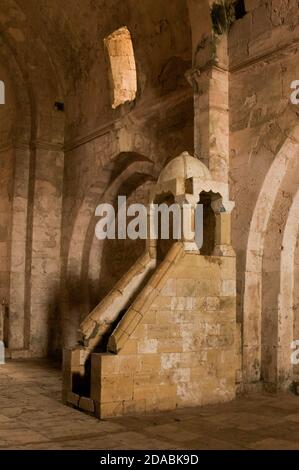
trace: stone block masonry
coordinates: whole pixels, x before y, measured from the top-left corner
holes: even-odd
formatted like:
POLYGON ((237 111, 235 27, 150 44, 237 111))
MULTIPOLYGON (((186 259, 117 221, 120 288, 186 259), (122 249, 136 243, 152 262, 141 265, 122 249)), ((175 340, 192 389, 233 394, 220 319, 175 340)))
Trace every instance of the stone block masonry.
POLYGON ((235 283, 235 257, 206 257, 196 253, 182 253, 164 274, 153 300, 133 316, 130 309, 112 335, 118 353, 92 354, 91 397, 94 401, 97 416, 101 418, 150 412, 229 401, 235 397, 235 381, 237 366, 236 334, 235 283), (133 330, 131 334, 119 336, 120 342, 119 351, 117 343, 118 331, 122 328, 127 331, 133 330))

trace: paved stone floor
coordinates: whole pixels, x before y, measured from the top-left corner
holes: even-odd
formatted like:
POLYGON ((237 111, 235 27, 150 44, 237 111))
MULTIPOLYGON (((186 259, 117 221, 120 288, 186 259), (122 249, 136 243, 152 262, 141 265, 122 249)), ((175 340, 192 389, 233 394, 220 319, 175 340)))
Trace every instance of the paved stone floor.
POLYGON ((42 361, 16 361, 0 366, 0 449, 182 449, 299 449, 299 397, 288 395, 277 397, 262 395, 254 395, 240 398, 228 404, 181 410, 142 417, 130 417, 101 421, 60 404, 61 379, 59 370, 42 361))

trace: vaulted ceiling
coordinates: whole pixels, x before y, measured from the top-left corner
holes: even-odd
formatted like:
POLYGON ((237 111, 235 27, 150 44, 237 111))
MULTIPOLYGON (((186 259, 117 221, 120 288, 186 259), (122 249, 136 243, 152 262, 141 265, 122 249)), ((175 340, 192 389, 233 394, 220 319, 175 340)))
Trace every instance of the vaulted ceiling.
POLYGON ((191 35, 187 4, 184 0, 96 0, 1 0, 0 23, 0 62, 10 75, 19 107, 30 103, 30 115, 43 116, 34 121, 41 139, 44 134, 43 123, 51 114, 55 100, 65 100, 67 125, 71 132, 78 124, 83 125, 89 120, 98 121, 104 113, 107 119, 111 113, 109 97, 107 68, 103 40, 109 34, 121 26, 127 26, 132 35, 136 59, 140 94, 142 100, 160 96, 163 92, 165 69, 169 77, 185 70, 190 65, 192 56, 191 35))

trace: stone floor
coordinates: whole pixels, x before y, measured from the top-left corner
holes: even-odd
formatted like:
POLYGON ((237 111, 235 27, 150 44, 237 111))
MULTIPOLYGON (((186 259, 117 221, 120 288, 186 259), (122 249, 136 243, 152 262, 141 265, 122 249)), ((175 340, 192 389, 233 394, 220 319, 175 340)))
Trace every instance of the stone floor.
POLYGON ((155 449, 299 449, 299 397, 288 395, 277 397, 261 395, 240 398, 227 404, 182 410, 143 417, 131 417, 101 421, 60 404, 61 379, 59 370, 45 362, 37 361, 16 361, 0 366, 0 449, 155 449))

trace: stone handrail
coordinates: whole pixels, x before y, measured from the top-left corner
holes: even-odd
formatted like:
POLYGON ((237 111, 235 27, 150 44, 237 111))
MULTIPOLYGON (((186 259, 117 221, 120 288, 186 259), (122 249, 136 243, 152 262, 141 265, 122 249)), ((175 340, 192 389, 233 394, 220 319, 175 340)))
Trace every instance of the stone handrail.
POLYGON ((167 254, 165 258, 157 268, 144 288, 122 318, 110 337, 108 344, 108 352, 118 353, 126 342, 130 337, 147 311, 149 307, 164 285, 167 279, 168 272, 176 262, 184 253, 182 242, 177 242, 172 247, 167 254))
POLYGON ((98 345, 102 337, 106 334, 113 323, 119 316, 121 312, 129 307, 132 300, 142 285, 148 275, 156 266, 156 259, 150 257, 149 252, 145 252, 120 280, 116 284, 107 296, 95 308, 80 325, 80 329, 83 336, 84 345, 87 350, 91 351, 94 347, 98 345))

